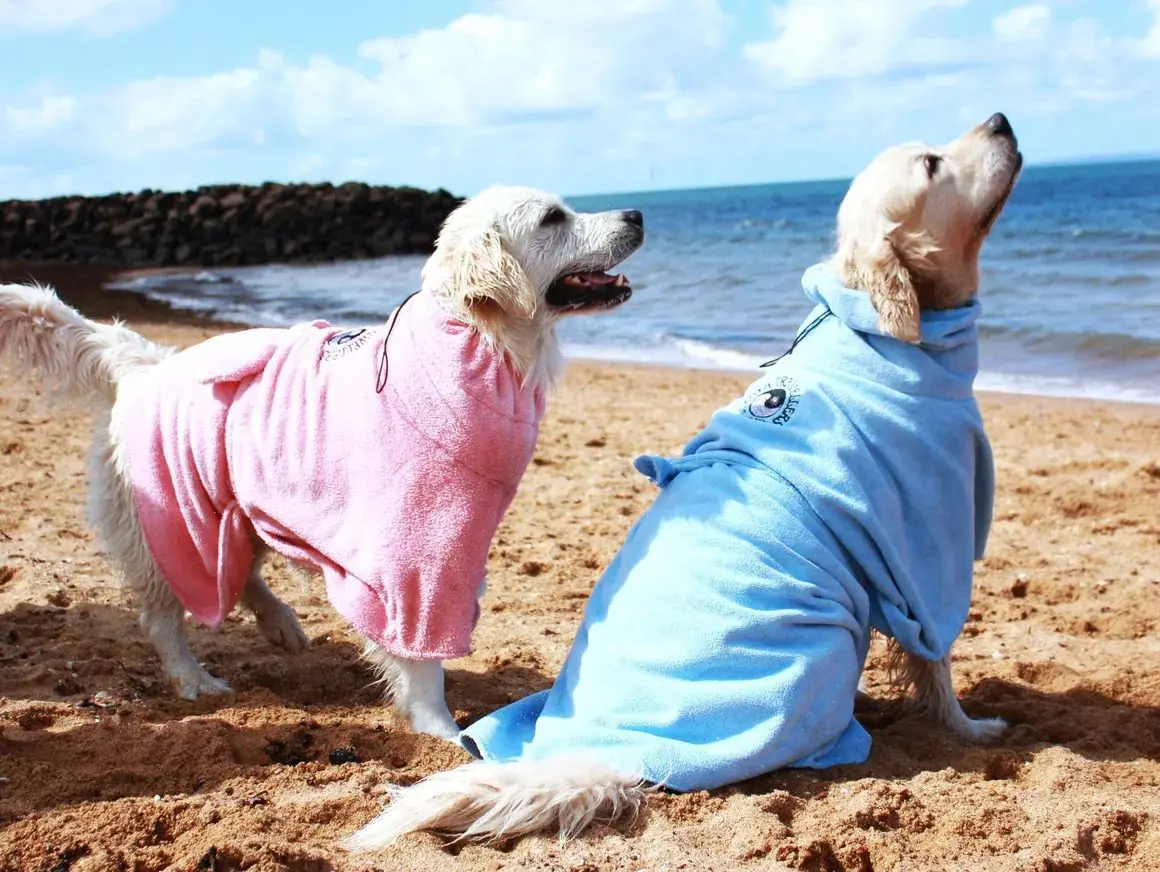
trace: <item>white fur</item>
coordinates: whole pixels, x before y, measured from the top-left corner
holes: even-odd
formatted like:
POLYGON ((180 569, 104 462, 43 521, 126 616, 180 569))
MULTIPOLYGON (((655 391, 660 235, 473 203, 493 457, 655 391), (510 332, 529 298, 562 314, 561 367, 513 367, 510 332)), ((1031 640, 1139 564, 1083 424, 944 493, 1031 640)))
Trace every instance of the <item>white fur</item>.
MULTIPOLYGON (((35 368, 67 397, 94 405, 96 413, 90 460, 89 520, 122 571, 141 608, 140 626, 157 650, 163 670, 182 699, 230 692, 229 686, 198 664, 186 641, 183 609, 158 569, 146 545, 134 501, 124 449, 127 432, 136 422, 125 419, 126 402, 140 376, 172 353, 120 325, 90 322, 43 286, 0 285, 0 355, 35 368)), ((644 242, 639 213, 576 214, 553 195, 525 188, 496 187, 466 202, 450 216, 423 271, 423 286, 508 358, 526 382, 549 388, 560 364, 554 327, 561 316, 576 308, 549 304, 549 291, 558 279, 577 272, 604 272, 622 261, 644 242), (555 220, 544 223, 544 216, 555 209, 555 220)), ((402 660, 368 644, 367 657, 414 728, 450 739, 458 731, 443 698, 442 662, 402 660)), ((287 651, 301 651, 309 641, 292 609, 271 593, 259 573, 264 551, 259 542, 258 557, 241 597, 267 638, 287 651)))
POLYGON ((117 383, 132 370, 158 362, 171 353, 171 349, 158 346, 118 323, 108 325, 91 322, 69 307, 62 305, 50 288, 35 284, 30 286, 0 285, 0 351, 16 360, 33 361, 51 386, 68 397, 93 401, 99 406, 108 406, 115 397, 117 383))
MULTIPOLYGON (((884 151, 852 184, 838 215, 838 248, 832 264, 849 286, 867 291, 878 310, 883 328, 904 340, 917 341, 919 308, 960 306, 976 292, 978 252, 992 222, 1013 186, 1021 161, 1012 139, 994 136, 981 124, 950 145, 935 149, 914 143, 884 151), (945 162, 938 173, 928 174, 923 157, 934 152, 945 162), (934 299, 923 300, 920 290, 934 299)), ((558 827, 561 838, 571 837, 592 819, 592 809, 636 808, 645 796, 639 781, 567 758, 503 763, 476 762, 433 776, 403 790, 392 790, 392 802, 381 815, 352 836, 347 846, 360 851, 385 846, 409 832, 428 829, 483 841, 558 827)), ((971 720, 962 710, 951 683, 949 655, 935 664, 907 654, 899 670, 915 686, 917 703, 960 737, 974 742, 996 738, 1006 725, 1000 720, 971 720)))
POLYGON ((391 788, 391 802, 385 811, 343 843, 350 850, 365 850, 387 845, 408 832, 426 830, 454 833, 462 840, 493 841, 555 828, 562 842, 577 835, 599 818, 611 821, 638 810, 650 791, 639 778, 629 777, 582 758, 558 758, 547 762, 473 763, 433 775, 408 789, 391 788))
POLYGON ((561 365, 555 327, 559 319, 568 312, 553 308, 544 301, 547 291, 557 278, 570 273, 608 271, 629 256, 643 242, 643 231, 625 220, 626 212, 576 213, 557 197, 530 188, 499 186, 487 189, 464 204, 449 217, 440 235, 436 251, 423 268, 423 285, 445 300, 451 309, 504 351, 523 375, 542 388, 552 385, 561 365), (542 221, 551 210, 563 211, 564 220, 546 225, 542 221))

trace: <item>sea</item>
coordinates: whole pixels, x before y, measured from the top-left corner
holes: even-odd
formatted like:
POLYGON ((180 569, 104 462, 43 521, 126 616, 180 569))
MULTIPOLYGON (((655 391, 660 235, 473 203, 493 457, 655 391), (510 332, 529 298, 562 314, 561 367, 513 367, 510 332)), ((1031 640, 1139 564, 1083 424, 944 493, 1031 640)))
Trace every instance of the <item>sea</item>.
MULTIPOLYGON (((1160 160, 1027 168, 983 250, 981 262, 981 370, 978 389, 1080 398, 1160 403, 1160 160)), ((570 205, 585 211, 633 207, 645 213, 646 245, 620 268, 632 281, 634 297, 612 313, 566 318, 559 332, 568 357, 745 372, 785 350, 811 307, 799 284, 803 270, 832 253, 835 214, 849 180, 834 180, 570 198, 570 205)), ((305 266, 277 265, 140 276, 120 286, 229 321, 265 325, 285 325, 316 318, 351 326, 383 320, 418 284, 423 257, 390 258, 305 266)))

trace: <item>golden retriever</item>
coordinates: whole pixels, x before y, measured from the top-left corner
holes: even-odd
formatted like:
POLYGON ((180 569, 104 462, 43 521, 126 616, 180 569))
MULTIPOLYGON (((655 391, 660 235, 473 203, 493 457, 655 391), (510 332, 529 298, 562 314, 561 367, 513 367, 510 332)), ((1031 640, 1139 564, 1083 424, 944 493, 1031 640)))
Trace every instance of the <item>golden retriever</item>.
MULTIPOLYGON (((387 379, 386 350, 394 345, 389 328, 341 332, 322 323, 284 331, 248 331, 215 338, 180 353, 152 343, 122 325, 93 323, 60 301, 50 288, 0 285, 0 353, 36 368, 71 398, 91 403, 97 412, 90 466, 89 519, 119 566, 142 609, 140 625, 156 649, 165 673, 182 699, 230 692, 229 686, 198 663, 187 643, 183 620, 188 606, 175 592, 174 578, 159 566, 185 532, 176 529, 152 550, 142 523, 142 501, 163 500, 160 509, 192 524, 205 522, 214 533, 202 558, 221 588, 228 534, 250 539, 230 547, 253 553, 253 564, 234 574, 241 591, 231 600, 222 593, 219 620, 240 601, 252 611, 264 636, 289 651, 301 650, 309 643, 292 609, 272 594, 259 573, 263 553, 273 548, 293 559, 327 550, 311 545, 315 525, 373 527, 355 552, 375 549, 374 517, 308 518, 295 530, 255 522, 256 510, 237 511, 239 495, 211 493, 214 486, 197 479, 196 499, 181 500, 144 493, 132 471, 144 452, 134 448, 134 437, 147 425, 132 398, 150 390, 150 410, 172 400, 181 412, 185 395, 194 396, 236 338, 265 337, 276 348, 319 327, 305 363, 313 382, 332 394, 340 388, 321 374, 322 360, 358 352, 357 368, 344 370, 374 383, 377 354, 387 379)), ((636 210, 578 214, 554 195, 528 188, 492 187, 465 202, 450 215, 423 270, 419 300, 396 309, 391 324, 407 309, 433 312, 431 356, 460 336, 450 355, 467 349, 514 384, 503 398, 459 395, 456 384, 436 386, 436 406, 501 405, 517 393, 542 412, 541 394, 551 387, 561 363, 555 326, 564 315, 613 309, 632 295, 627 279, 606 273, 639 248, 644 240, 643 217, 636 210)), ((395 703, 416 730, 452 739, 459 731, 444 700, 441 658, 406 656, 370 638, 366 656, 380 672, 395 703)), ((486 545, 500 521, 491 505, 464 533, 478 539, 477 577, 454 580, 467 589, 467 601, 445 602, 439 594, 409 614, 390 604, 369 578, 350 581, 360 595, 398 620, 438 620, 438 610, 454 610, 469 635, 485 575, 486 545)), ((369 439, 339 431, 329 440, 321 430, 303 436, 304 453, 324 452, 351 476, 327 485, 340 494, 359 485, 367 459, 341 456, 369 439)), ((281 409, 311 408, 320 394, 263 371, 242 373, 230 384, 237 396, 268 389, 281 409)), ((226 427, 240 400, 232 399, 229 414, 207 443, 225 446, 218 454, 248 457, 269 431, 226 427)), ((534 421, 530 438, 497 505, 501 516, 534 446, 534 421)), ((266 470, 231 468, 227 459, 204 480, 227 481, 266 470)), ((455 415, 460 452, 472 450, 472 417, 455 415)), ((217 427, 218 394, 197 409, 205 428, 217 427)), ((439 567, 395 567, 403 580, 421 573, 438 576, 439 567)), ((275 437, 267 459, 277 464, 283 433, 275 437)), ((366 486, 388 494, 395 481, 388 478, 366 486)), ((293 492, 290 501, 309 501, 309 493, 293 492)), ((366 406, 381 402, 368 386, 366 406)), ((347 576, 333 567, 327 583, 347 576)), ((283 481, 293 485, 294 470, 283 470, 283 481)), ((335 563, 328 552, 314 568, 335 563)), ((363 422, 371 432, 379 427, 376 417, 363 422)), ((452 548, 443 552, 448 561, 460 557, 452 548)), ((429 361, 401 361, 414 368, 429 361)))

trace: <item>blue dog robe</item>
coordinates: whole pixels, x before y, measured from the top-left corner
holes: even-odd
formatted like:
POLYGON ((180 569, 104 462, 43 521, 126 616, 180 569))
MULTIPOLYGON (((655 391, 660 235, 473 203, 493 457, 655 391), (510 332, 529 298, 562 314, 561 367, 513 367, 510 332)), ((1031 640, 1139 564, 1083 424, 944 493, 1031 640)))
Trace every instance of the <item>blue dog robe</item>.
POLYGON ((906 650, 933 661, 946 655, 963 626, 970 602, 974 560, 982 558, 993 505, 993 460, 972 388, 978 365, 977 301, 960 309, 923 313, 920 346, 882 335, 867 294, 846 288, 822 265, 806 271, 802 287, 817 304, 792 351, 733 403, 718 411, 676 460, 643 455, 635 466, 661 487, 654 505, 640 518, 594 590, 563 670, 551 689, 515 702, 467 727, 460 740, 474 755, 497 761, 579 755, 676 790, 710 789, 788 766, 821 768, 867 760, 871 739, 852 714, 872 627, 896 639, 906 650))

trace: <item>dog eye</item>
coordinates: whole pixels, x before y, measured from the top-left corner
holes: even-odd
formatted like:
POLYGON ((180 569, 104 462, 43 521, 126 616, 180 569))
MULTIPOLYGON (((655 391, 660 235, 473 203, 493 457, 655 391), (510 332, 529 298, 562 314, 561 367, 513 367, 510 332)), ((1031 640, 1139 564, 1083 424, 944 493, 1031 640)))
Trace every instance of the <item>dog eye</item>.
POLYGON ((556 225, 564 223, 567 219, 567 215, 564 210, 558 207, 553 207, 545 214, 541 220, 541 226, 547 226, 556 225))
POLYGON ((928 154, 923 157, 923 161, 925 169, 929 178, 933 178, 937 172, 941 164, 942 159, 938 156, 933 154, 928 154))

